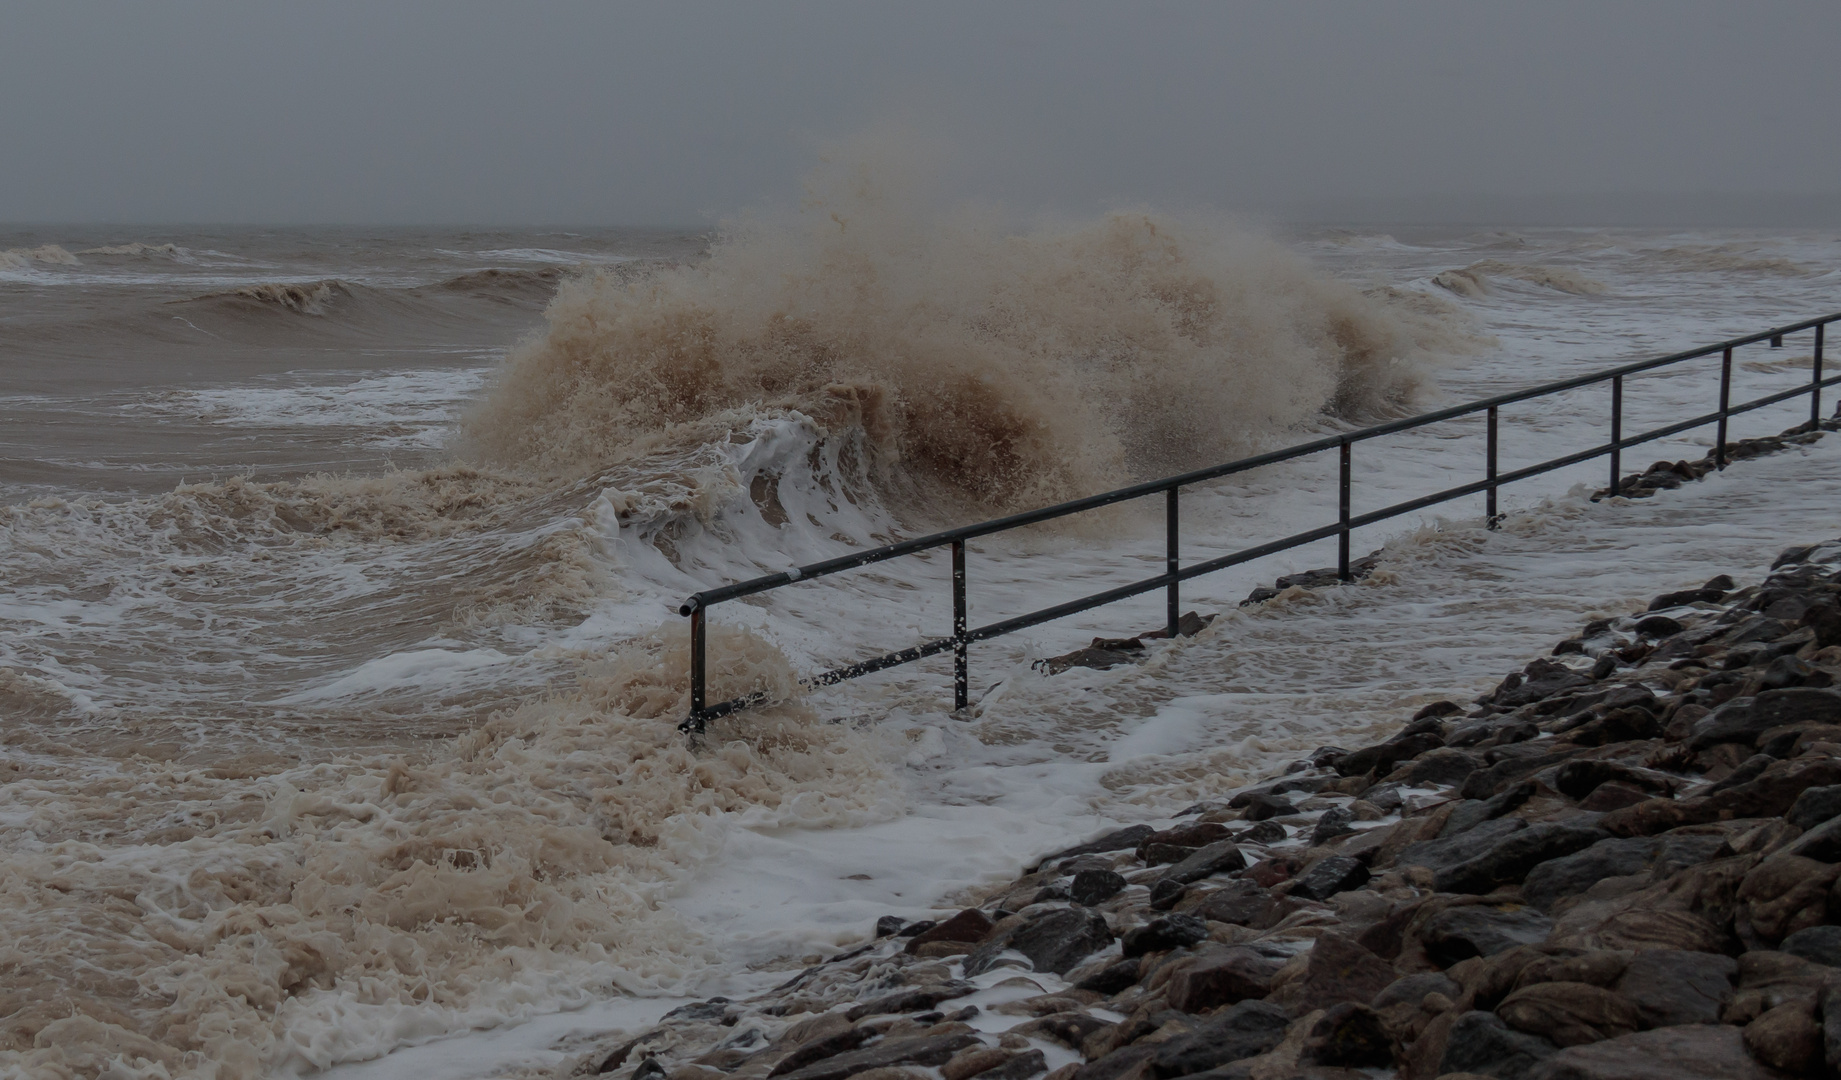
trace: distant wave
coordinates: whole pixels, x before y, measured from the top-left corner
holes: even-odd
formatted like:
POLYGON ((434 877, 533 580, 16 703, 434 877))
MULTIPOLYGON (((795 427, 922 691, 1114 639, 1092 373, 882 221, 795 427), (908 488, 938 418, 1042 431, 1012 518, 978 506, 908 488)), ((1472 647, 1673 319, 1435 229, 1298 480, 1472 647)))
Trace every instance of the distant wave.
POLYGON ((126 244, 101 246, 81 249, 75 253, 80 256, 105 257, 136 259, 159 259, 183 262, 193 262, 193 253, 188 249, 172 243, 154 244, 134 242, 126 244))
POLYGON ((33 263, 40 263, 62 265, 80 265, 80 260, 64 248, 54 244, 49 244, 34 248, 16 248, 0 251, 0 265, 20 269, 30 268, 33 263))
POLYGON ((1535 264, 1517 264, 1491 259, 1475 263, 1463 268, 1444 271, 1432 277, 1433 283, 1460 296, 1478 296, 1491 292, 1490 278, 1507 278, 1574 295, 1595 295, 1607 292, 1609 287, 1600 282, 1567 268, 1535 264))
POLYGON ((1788 276, 1805 276, 1816 272, 1811 268, 1779 256, 1763 255, 1732 243, 1714 246, 1677 246, 1639 254, 1636 260, 1641 264, 1665 271, 1684 272, 1723 272, 1758 273, 1788 276))

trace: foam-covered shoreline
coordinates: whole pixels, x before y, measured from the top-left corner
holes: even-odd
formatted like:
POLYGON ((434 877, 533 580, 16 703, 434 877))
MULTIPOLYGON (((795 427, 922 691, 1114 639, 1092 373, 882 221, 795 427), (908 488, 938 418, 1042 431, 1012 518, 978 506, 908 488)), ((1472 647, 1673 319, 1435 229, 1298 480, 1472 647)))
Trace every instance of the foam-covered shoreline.
POLYGON ((714 1000, 673 1010, 657 1027, 580 1048, 555 1075, 911 1080, 1233 1078, 1483 1075, 1507 1078, 1674 1076, 1766 1077, 1824 1067, 1824 1024, 1841 1025, 1841 914, 1827 896, 1841 850, 1841 792, 1841 539, 1786 550, 1765 580, 1738 588, 1729 578, 1658 598, 1644 611, 1592 623, 1468 708, 1446 701, 1425 707, 1389 740, 1353 751, 1326 746, 1280 775, 1164 821, 1111 831, 1045 857, 1024 876, 968 897, 960 913, 933 923, 883 919, 872 942, 746 1001, 714 1000))

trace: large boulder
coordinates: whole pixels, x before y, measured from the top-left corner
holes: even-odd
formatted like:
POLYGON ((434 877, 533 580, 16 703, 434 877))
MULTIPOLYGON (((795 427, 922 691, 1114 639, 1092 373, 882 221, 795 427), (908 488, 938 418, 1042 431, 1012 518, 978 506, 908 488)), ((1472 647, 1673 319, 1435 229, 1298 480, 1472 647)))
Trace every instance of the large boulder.
POLYGON ((1292 1019, 1283 1008, 1261 1001, 1243 1001, 1212 1016, 1187 1034, 1179 1035, 1158 1045, 1151 1060, 1158 1076, 1164 1078, 1188 1076, 1267 1052, 1280 1043, 1292 1019))
POLYGON ((1604 838, 1579 851, 1542 862, 1529 871, 1525 877, 1522 894, 1525 901, 1541 910, 1549 910, 1556 900, 1586 891, 1598 882, 1607 878, 1633 875, 1648 870, 1662 848, 1662 843, 1657 837, 1604 838))
POLYGON ((1690 1025, 1654 1029, 1586 1045, 1571 1047, 1552 1055, 1525 1074, 1527 1080, 1778 1080, 1778 1074, 1756 1062, 1748 1053, 1738 1028, 1718 1025, 1690 1025))
POLYGON ((1544 941, 1552 929, 1553 923, 1539 912, 1522 905, 1509 903, 1472 905, 1446 908, 1429 917, 1417 930, 1417 936, 1428 958, 1442 968, 1476 956, 1489 956, 1523 945, 1532 945, 1544 941))
POLYGON ((1633 1033, 1641 1026, 1638 1012, 1634 1005, 1611 991, 1583 982, 1540 982, 1514 991, 1497 1006, 1496 1012, 1508 1026, 1525 1033, 1539 1036, 1561 1047, 1574 1046, 1633 1033))
POLYGON ((1635 954, 1613 989, 1635 1008, 1643 1029, 1717 1022, 1733 996, 1732 982, 1739 967, 1731 957, 1713 953, 1672 950, 1651 950, 1635 954))
POLYGON ((927 1037, 886 1039, 868 1047, 835 1055, 783 1074, 780 1080, 841 1080, 869 1070, 902 1065, 934 1066, 943 1064, 964 1048, 979 1043, 978 1039, 968 1032, 927 1037))
POLYGON ((1318 936, 1309 952, 1304 971, 1300 979, 1289 987, 1287 995, 1303 1010, 1324 1008, 1339 1002, 1369 1003, 1396 981, 1396 972, 1391 965, 1352 939, 1330 930, 1318 936))
POLYGON ((1553 822, 1548 822, 1513 831, 1476 856, 1436 871, 1436 889, 1441 892, 1476 894, 1489 892, 1500 886, 1519 882, 1534 868, 1545 861, 1573 854, 1610 837, 1602 830, 1553 822))
POLYGON ((1171 976, 1166 985, 1166 994, 1172 1008, 1189 1014, 1217 1007, 1265 997, 1271 992, 1273 979, 1282 963, 1247 947, 1229 947, 1206 953, 1171 976))
POLYGON ((1752 698, 1742 697, 1729 700, 1695 723, 1687 745, 1697 751, 1722 742, 1734 742, 1752 745, 1763 732, 1788 724, 1841 724, 1841 691, 1804 687, 1764 690, 1752 698))
POLYGON ((1505 1080, 1519 1080, 1530 1075, 1535 1066, 1555 1053, 1558 1048, 1544 1039, 1514 1030, 1492 1012, 1473 1011, 1462 1014, 1450 1028, 1443 1057, 1438 1069, 1439 1074, 1460 1073, 1483 1074, 1505 1080))

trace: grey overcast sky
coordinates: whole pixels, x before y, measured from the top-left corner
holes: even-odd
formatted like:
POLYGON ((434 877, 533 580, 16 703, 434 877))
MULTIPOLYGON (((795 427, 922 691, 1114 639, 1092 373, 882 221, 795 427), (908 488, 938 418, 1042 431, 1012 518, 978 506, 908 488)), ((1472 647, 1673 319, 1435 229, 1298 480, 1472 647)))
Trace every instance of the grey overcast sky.
POLYGON ((870 129, 914 130, 949 147, 953 189, 1019 206, 1078 209, 1118 202, 1164 203, 1314 219, 1818 216, 1841 209, 1841 1, 1443 2, 992 3, 475 3, 452 0, 0 3, 0 221, 698 224, 764 200, 790 200, 822 145, 870 129))

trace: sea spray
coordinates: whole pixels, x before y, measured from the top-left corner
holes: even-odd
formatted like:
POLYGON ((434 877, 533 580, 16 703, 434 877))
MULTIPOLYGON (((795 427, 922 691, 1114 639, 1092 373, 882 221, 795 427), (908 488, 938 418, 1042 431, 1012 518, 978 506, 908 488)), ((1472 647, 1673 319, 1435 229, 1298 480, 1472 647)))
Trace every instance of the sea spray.
POLYGON ((926 214, 872 182, 840 185, 788 219, 757 218, 730 229, 704 261, 644 276, 599 273, 564 281, 547 313, 548 329, 512 352, 491 395, 464 420, 465 448, 486 462, 561 476, 591 474, 651 437, 723 410, 757 407, 834 414, 839 397, 853 403, 883 469, 900 471, 923 495, 992 511, 1072 497, 1139 477, 1230 458, 1326 413, 1354 418, 1401 410, 1420 384, 1428 359, 1469 344, 1456 313, 1369 295, 1318 272, 1268 239, 1228 228, 1191 226, 1150 212, 1118 212, 1087 223, 1010 231, 976 214, 926 214))

